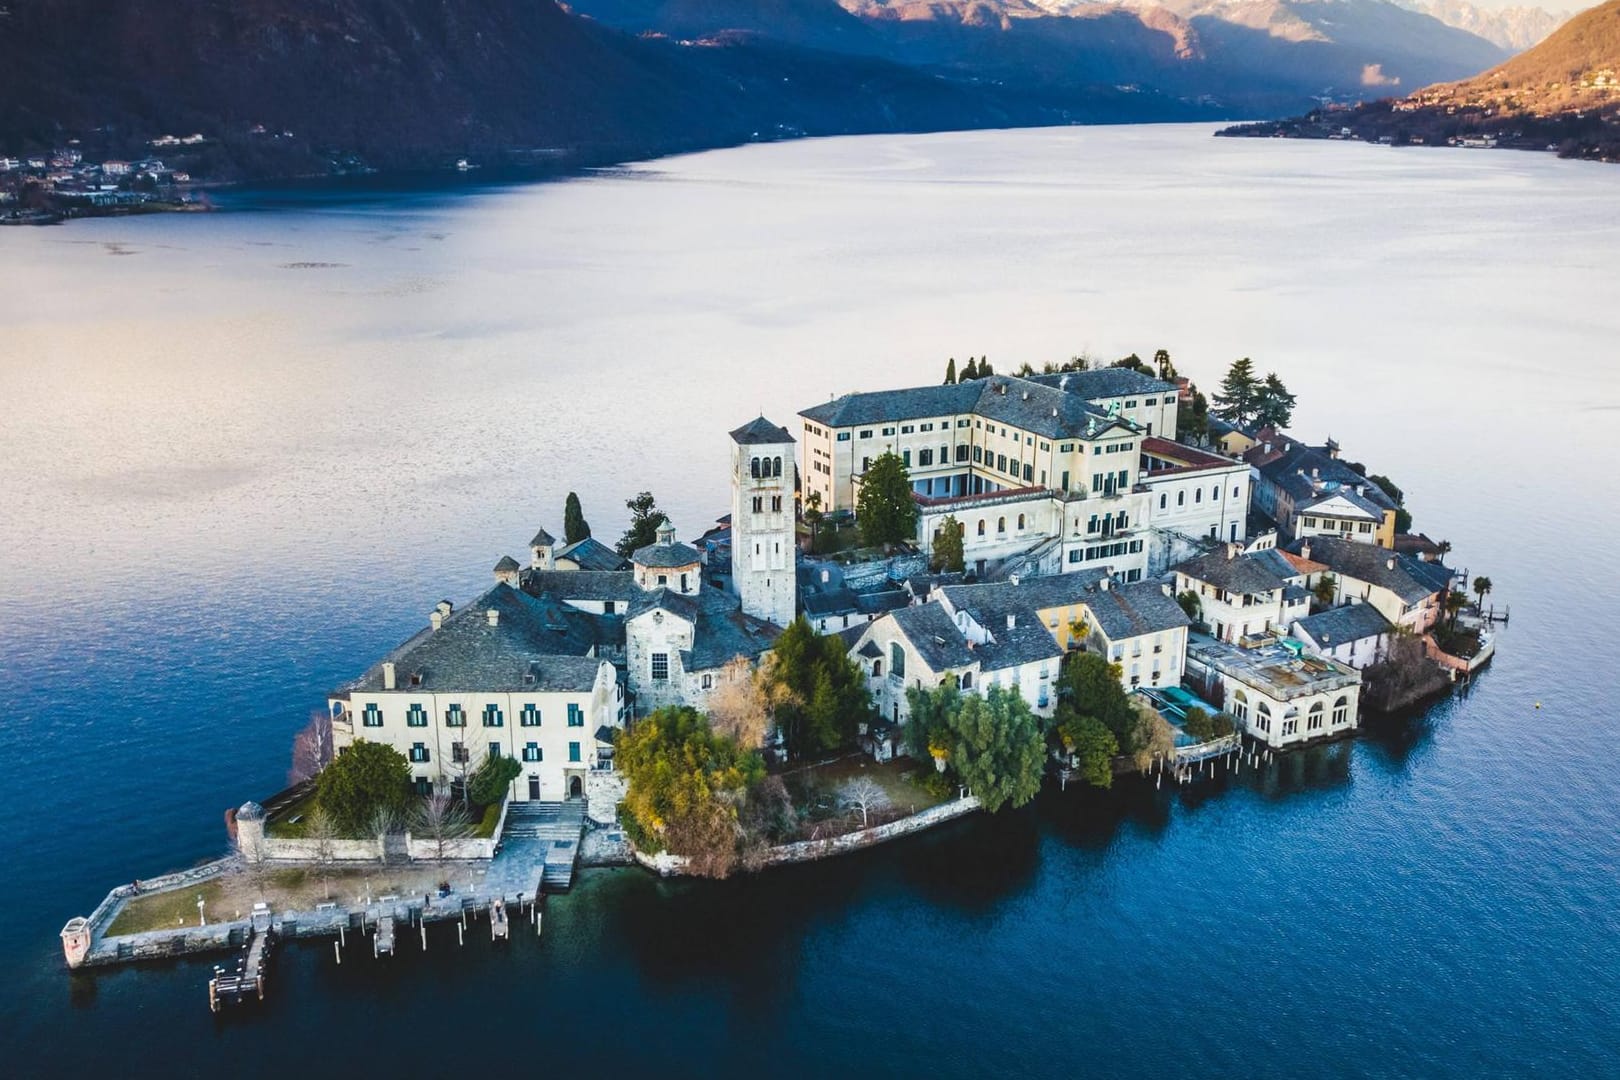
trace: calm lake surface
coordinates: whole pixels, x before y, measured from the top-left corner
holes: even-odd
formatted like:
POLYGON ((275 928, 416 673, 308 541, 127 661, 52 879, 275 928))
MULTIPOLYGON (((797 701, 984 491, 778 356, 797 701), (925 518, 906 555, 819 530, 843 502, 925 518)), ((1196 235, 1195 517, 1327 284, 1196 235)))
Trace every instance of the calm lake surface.
POLYGON ((232 195, 228 214, 86 222, 0 234, 0 687, 0 747, 14 774, 0 809, 5 921, 0 943, 0 1065, 9 1075, 412 1075, 565 1070, 673 1075, 996 1074, 1355 1076, 1620 1076, 1620 725, 1615 644, 1620 577, 1603 567, 1620 531, 1614 468, 1620 453, 1620 170, 1533 155, 1211 139, 1207 127, 1002 132, 825 140, 708 153, 550 185, 370 197, 232 195), (1466 696, 1218 789, 1045 794, 1035 805, 839 861, 720 884, 670 884, 630 871, 594 873, 549 909, 543 938, 342 965, 322 946, 285 950, 266 1006, 216 1024, 205 1006, 206 961, 68 977, 55 934, 113 886, 220 853, 223 809, 282 785, 291 736, 332 687, 418 627, 438 598, 469 599, 577 489, 598 536, 611 542, 627 523, 622 501, 648 487, 689 538, 728 509, 725 432, 761 411, 779 422, 836 392, 936 381, 947 358, 988 353, 996 367, 1161 348, 1208 389, 1236 356, 1278 372, 1300 397, 1295 426, 1400 483, 1422 531, 1454 541, 1457 564, 1490 576, 1513 617, 1497 659, 1466 696))

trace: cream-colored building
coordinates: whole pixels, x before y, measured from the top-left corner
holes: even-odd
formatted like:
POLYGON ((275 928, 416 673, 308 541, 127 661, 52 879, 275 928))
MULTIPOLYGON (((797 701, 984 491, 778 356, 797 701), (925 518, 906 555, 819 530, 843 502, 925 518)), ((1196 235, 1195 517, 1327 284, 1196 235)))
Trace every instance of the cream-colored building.
POLYGON ((1173 567, 1175 595, 1191 592, 1198 598, 1199 618, 1213 637, 1224 642, 1237 643, 1285 631, 1294 621, 1309 614, 1311 597, 1306 587, 1309 574, 1294 565, 1283 553, 1273 548, 1246 553, 1239 544, 1226 544, 1219 550, 1173 567))
POLYGON ((1330 658, 1306 655, 1302 647, 1284 642, 1245 647, 1195 634, 1189 641, 1187 655, 1187 680, 1204 698, 1232 715, 1246 734, 1270 747, 1285 748, 1345 734, 1359 726, 1360 673, 1355 669, 1330 658))
POLYGON ((554 801, 582 795, 591 769, 612 769, 612 733, 623 724, 625 697, 613 663, 603 657, 552 654, 556 609, 502 582, 459 611, 445 601, 431 613, 429 625, 356 680, 329 697, 336 751, 363 740, 389 745, 406 757, 418 791, 425 793, 437 784, 463 781, 493 755, 516 758, 524 768, 511 788, 513 799, 554 801))
POLYGON ((787 431, 761 417, 729 433, 732 442, 731 583, 745 614, 784 627, 794 620, 797 603, 797 576, 796 509, 794 495, 794 441, 787 431))
POLYGON ((1443 597, 1451 582, 1453 572, 1443 564, 1356 541, 1319 536, 1297 540, 1288 547, 1300 561, 1311 563, 1307 581, 1313 587, 1325 576, 1333 581, 1333 604, 1370 603, 1389 623, 1418 635, 1432 629, 1443 613, 1443 597))

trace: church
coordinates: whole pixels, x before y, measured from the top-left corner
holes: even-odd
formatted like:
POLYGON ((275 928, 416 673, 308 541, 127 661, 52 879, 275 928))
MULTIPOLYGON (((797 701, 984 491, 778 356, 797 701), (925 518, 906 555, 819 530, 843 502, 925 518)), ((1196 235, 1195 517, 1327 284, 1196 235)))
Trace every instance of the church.
POLYGON ((542 527, 530 541, 527 567, 508 555, 495 564, 493 587, 462 609, 442 600, 429 614, 428 624, 357 679, 328 695, 336 748, 360 739, 391 744, 407 758, 418 790, 466 778, 491 756, 517 756, 525 768, 513 785, 515 800, 555 800, 582 795, 592 772, 612 772, 614 733, 635 717, 672 704, 703 709, 736 657, 757 664, 797 612, 793 437, 762 417, 731 432, 731 543, 730 566, 709 566, 704 551, 678 540, 674 526, 665 520, 653 542, 624 558, 591 537, 563 546, 542 527), (723 575, 730 581, 727 590, 710 583, 723 575))

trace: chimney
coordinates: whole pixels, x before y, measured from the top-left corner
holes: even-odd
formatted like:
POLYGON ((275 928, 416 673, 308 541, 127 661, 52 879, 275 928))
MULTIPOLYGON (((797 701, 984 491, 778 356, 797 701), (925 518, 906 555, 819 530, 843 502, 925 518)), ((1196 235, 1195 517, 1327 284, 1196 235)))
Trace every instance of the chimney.
POLYGON ((1010 612, 1006 617, 1007 630, 1013 630, 1016 626, 1016 614, 1010 612))
POLYGON ((1319 478, 1319 467, 1313 466, 1311 470, 1311 476, 1313 480, 1319 478))
POLYGON ((1110 575, 1104 575, 1098 582, 1099 589, 1104 592, 1110 591, 1112 582, 1110 575))
POLYGON ((452 602, 446 599, 441 601, 436 605, 436 609, 442 616, 447 617, 453 612, 453 606, 452 602))
POLYGON ((830 571, 824 568, 820 572, 820 582, 827 585, 830 581, 830 571))
POLYGON ((1015 587, 1019 585, 1020 581, 1020 574, 1014 573, 1009 576, 1009 583, 1015 587))
POLYGON ((1028 402, 1030 396, 1028 390, 1023 390, 1021 396, 1021 400, 1028 402))
POLYGON ((1226 556, 1228 561, 1235 560, 1241 552, 1241 545, 1235 542, 1228 542, 1226 545, 1226 556))
POLYGON ((430 623, 432 630, 436 631, 441 628, 444 616, 439 610, 435 609, 430 615, 430 623))
POLYGON ((1307 539, 1301 546, 1300 557, 1305 560, 1310 560, 1311 556, 1311 544, 1307 539))
POLYGON ((390 661, 385 661, 382 665, 382 673, 383 689, 390 691, 395 690, 397 683, 396 666, 394 662, 390 661))
POLYGON ((1272 448, 1272 444, 1268 441, 1263 444, 1263 453, 1267 455, 1271 454, 1272 448))
POLYGON ((499 611, 495 608, 488 608, 486 612, 489 627, 497 627, 499 622, 499 611))
POLYGON ((1166 582, 1161 584, 1161 589, 1164 596, 1173 598, 1174 595, 1172 585, 1166 582))
POLYGON ((1386 569, 1393 571, 1396 566, 1396 558, 1392 555, 1386 559, 1386 569))

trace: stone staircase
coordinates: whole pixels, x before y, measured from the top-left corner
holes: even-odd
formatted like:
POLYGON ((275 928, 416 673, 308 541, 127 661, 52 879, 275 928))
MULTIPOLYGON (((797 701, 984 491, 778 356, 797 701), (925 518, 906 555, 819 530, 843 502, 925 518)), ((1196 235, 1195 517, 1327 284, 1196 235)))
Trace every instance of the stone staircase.
POLYGON ((522 802, 509 804, 502 840, 537 840, 546 852, 541 881, 542 891, 566 891, 570 888, 584 830, 586 806, 584 801, 576 799, 561 803, 549 802, 522 802))

